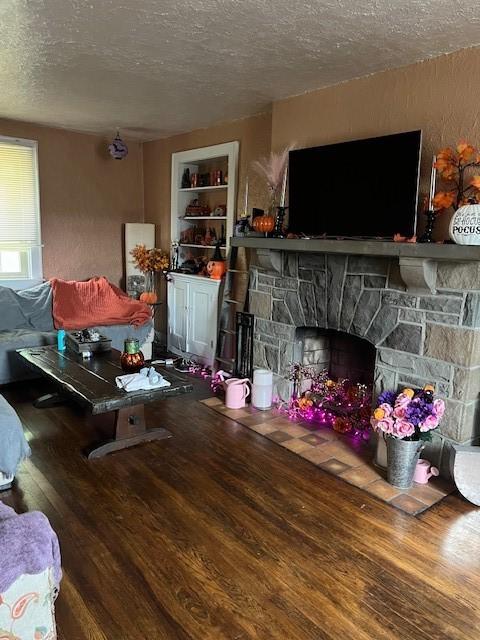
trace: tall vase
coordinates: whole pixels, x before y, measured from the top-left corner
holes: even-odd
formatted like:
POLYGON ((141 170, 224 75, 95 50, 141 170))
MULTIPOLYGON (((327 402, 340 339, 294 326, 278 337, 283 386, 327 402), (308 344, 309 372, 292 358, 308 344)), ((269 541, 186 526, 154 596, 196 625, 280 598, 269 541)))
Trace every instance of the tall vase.
POLYGON ((387 452, 387 481, 392 485, 401 489, 407 489, 412 486, 415 468, 421 451, 424 447, 424 441, 409 441, 400 439, 390 436, 386 436, 387 452))
POLYGON ((155 271, 148 271, 144 273, 145 281, 145 288, 144 292, 140 296, 140 300, 149 304, 157 302, 157 296, 155 286, 155 271))

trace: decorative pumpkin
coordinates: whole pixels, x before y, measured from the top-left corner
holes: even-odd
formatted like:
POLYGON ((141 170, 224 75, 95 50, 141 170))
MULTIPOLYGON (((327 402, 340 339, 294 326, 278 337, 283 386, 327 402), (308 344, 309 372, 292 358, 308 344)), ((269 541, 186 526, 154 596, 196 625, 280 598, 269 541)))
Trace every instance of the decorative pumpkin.
POLYGON ((480 245, 480 204, 473 201, 471 203, 460 207, 454 214, 451 220, 449 230, 450 237, 455 243, 463 245, 480 245))
POLYGON ((220 280, 226 271, 226 265, 220 250, 220 243, 217 243, 214 254, 211 260, 207 264, 206 268, 210 278, 216 280, 220 280))
POLYGON ((145 362, 143 353, 140 351, 139 342, 137 339, 130 338, 124 341, 124 350, 121 355, 120 362, 122 370, 128 373, 136 373, 143 367, 145 362))
POLYGON ((257 232, 264 233, 269 233, 273 231, 275 226, 275 220, 274 216, 265 214, 264 215, 255 217, 252 222, 253 229, 257 232))
POLYGON ((158 298, 158 297, 155 291, 144 291, 146 292, 142 292, 139 299, 143 302, 147 304, 153 304, 157 302, 158 298))

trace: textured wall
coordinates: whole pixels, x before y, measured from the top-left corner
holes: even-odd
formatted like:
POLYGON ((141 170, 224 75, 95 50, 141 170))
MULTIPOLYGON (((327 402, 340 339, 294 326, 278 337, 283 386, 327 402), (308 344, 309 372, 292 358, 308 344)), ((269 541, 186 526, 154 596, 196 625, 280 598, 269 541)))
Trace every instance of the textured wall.
MULTIPOLYGON (((406 67, 369 76, 274 103, 272 117, 272 148, 279 149, 295 140, 300 148, 421 128, 424 134, 421 191, 427 192, 432 154, 445 145, 452 145, 463 137, 480 146, 479 99, 478 71, 480 67, 480 48, 465 50, 406 67)), ((444 218, 439 226, 439 235, 443 236, 449 220, 444 218)), ((392 189, 401 188, 392 174, 392 189)), ((345 195, 348 199, 348 182, 345 195)))
POLYGON ((0 135, 38 140, 41 214, 44 278, 59 277, 67 279, 82 279, 95 275, 104 275, 117 285, 123 277, 123 222, 143 222, 143 184, 142 149, 139 143, 129 143, 129 156, 123 161, 114 161, 106 151, 106 138, 83 134, 0 119, 0 135))

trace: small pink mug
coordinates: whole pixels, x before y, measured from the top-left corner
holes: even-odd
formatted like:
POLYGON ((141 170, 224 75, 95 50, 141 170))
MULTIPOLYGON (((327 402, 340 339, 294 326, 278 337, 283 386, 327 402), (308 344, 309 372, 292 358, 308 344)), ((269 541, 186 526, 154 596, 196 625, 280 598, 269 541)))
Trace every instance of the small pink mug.
POLYGON ((436 467, 432 466, 430 462, 424 459, 420 459, 417 463, 415 471, 413 480, 417 483, 424 484, 428 483, 430 477, 439 475, 439 471, 436 467))
POLYGON ((248 378, 245 379, 231 378, 224 381, 224 388, 226 393, 225 402, 226 407, 233 409, 239 409, 245 407, 245 400, 250 393, 249 382, 248 378))

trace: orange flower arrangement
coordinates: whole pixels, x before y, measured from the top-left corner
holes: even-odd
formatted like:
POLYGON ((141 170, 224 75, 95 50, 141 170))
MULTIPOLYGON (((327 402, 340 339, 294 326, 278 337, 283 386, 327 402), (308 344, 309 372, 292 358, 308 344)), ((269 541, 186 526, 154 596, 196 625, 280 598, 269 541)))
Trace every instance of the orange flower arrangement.
POLYGON ((473 200, 480 202, 480 175, 474 173, 476 169, 480 169, 480 153, 469 143, 462 141, 457 144, 455 150, 449 147, 441 150, 437 155, 435 166, 442 181, 452 188, 439 191, 433 198, 433 209, 437 212, 441 212, 452 207, 456 209, 473 200))
POLYGON ((170 261, 168 254, 157 248, 147 249, 145 245, 136 245, 130 252, 133 258, 133 261, 138 269, 144 273, 151 272, 168 271, 170 261))

